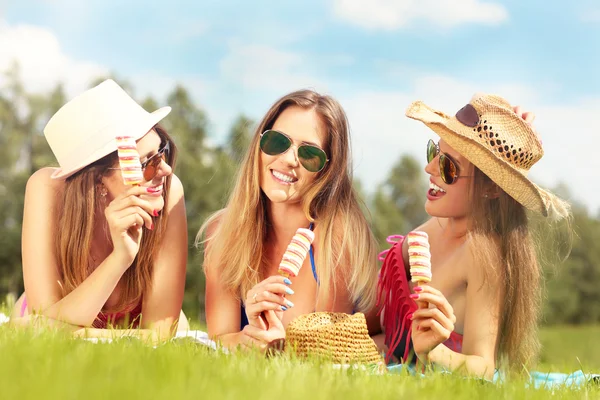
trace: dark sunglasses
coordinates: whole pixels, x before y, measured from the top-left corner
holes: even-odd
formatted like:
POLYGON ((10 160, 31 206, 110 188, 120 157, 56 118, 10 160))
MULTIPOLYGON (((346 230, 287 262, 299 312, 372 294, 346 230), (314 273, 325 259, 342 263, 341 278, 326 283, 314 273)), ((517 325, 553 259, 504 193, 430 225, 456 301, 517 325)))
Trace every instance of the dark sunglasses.
MULTIPOLYGON (((141 165, 144 180, 148 182, 155 178, 157 174, 160 167, 161 162, 163 161, 167 162, 169 156, 170 148, 169 141, 166 141, 164 145, 160 148, 159 148, 158 152, 150 157, 145 161, 141 165)), ((114 170, 119 170, 122 168, 108 168, 114 170)))
MULTIPOLYGON (((298 158, 303 167, 310 172, 315 173, 321 171, 329 160, 324 150, 316 146, 307 144, 304 144, 297 147, 298 158)), ((260 148, 264 153, 272 156, 282 154, 289 150, 292 146, 292 140, 286 134, 273 130, 267 130, 261 134, 260 141, 260 148)))
POLYGON ((427 160, 429 164, 439 153, 439 160, 440 176, 443 182, 447 184, 452 184, 456 182, 460 176, 457 164, 451 157, 445 154, 440 151, 439 145, 430 139, 427 144, 427 160))
POLYGON ((141 164, 143 172, 144 179, 147 181, 151 181, 157 174, 160 167, 161 162, 163 161, 167 162, 169 156, 170 150, 170 146, 169 141, 166 141, 164 146, 159 149, 157 153, 153 155, 141 164))

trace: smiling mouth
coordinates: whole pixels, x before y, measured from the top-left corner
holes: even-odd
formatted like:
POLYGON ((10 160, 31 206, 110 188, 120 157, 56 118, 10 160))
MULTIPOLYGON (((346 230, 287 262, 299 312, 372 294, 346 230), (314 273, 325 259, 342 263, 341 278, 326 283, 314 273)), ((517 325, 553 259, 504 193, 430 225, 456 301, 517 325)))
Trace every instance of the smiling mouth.
POLYGON ((429 189, 428 194, 434 197, 441 196, 447 193, 446 192, 446 191, 432 182, 430 181, 429 189))
POLYGON ((281 183, 290 185, 298 181, 298 179, 289 175, 280 172, 275 170, 271 170, 271 173, 275 180, 281 183))
POLYGON ((155 186, 150 186, 146 189, 149 193, 150 194, 158 194, 162 192, 163 188, 163 184, 160 184, 155 186))

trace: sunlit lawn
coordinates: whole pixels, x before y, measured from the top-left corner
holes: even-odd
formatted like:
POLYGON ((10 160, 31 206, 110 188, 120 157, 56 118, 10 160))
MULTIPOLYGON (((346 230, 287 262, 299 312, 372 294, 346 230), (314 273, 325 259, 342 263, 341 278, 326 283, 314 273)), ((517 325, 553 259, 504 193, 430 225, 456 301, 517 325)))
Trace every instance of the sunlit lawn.
MULTIPOLYGON (((285 356, 266 358, 256 354, 238 355, 221 354, 188 341, 171 342, 154 349, 135 339, 126 339, 108 344, 95 344, 82 340, 75 340, 56 332, 34 333, 30 331, 17 331, 5 325, 0 328, 0 399, 32 399, 179 398, 202 399, 224 398, 237 399, 255 398, 266 399, 322 399, 341 398, 345 399, 456 398, 546 399, 553 393, 553 398, 600 398, 600 388, 596 386, 583 386, 575 390, 567 388, 552 391, 531 389, 523 381, 513 381, 500 385, 445 374, 435 373, 422 378, 403 374, 374 375, 363 371, 341 371, 315 361, 302 363, 285 356)), ((541 364, 538 369, 571 372, 583 368, 590 372, 600 373, 600 351, 592 345, 600 333, 599 327, 545 329, 541 334, 545 346, 541 364)))

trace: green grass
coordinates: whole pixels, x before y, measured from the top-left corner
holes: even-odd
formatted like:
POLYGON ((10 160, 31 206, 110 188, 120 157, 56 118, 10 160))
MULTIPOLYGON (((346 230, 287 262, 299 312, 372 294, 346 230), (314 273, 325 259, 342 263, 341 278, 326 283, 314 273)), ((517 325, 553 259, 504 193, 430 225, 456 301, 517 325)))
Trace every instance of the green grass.
POLYGON ((585 372, 594 372, 600 375, 600 326, 566 326, 562 327, 551 327, 540 330, 540 338, 542 345, 542 351, 540 359, 540 368, 544 368, 544 370, 552 370, 569 371, 581 369, 585 372))
MULTIPOLYGON (((75 340, 59 332, 36 333, 2 326, 0 330, 0 399, 132 399, 136 398, 219 399, 302 399, 313 400, 339 398, 346 400, 369 398, 378 399, 422 398, 493 399, 545 399, 549 397, 563 399, 600 398, 600 387, 584 386, 577 389, 562 388, 552 391, 527 388, 523 381, 512 381, 502 385, 495 385, 454 375, 434 373, 422 378, 400 374, 375 375, 359 370, 335 370, 328 365, 316 362, 300 362, 287 356, 267 358, 256 354, 234 355, 220 354, 187 341, 172 342, 154 349, 137 340, 122 340, 109 344, 95 344, 81 340, 75 340)), ((537 369, 571 372, 581 368, 575 357, 592 372, 600 372, 600 351, 586 345, 599 335, 600 327, 544 329, 541 336, 545 347, 542 365, 537 369)))
MULTIPOLYGON (((526 389, 522 381, 498 386, 454 376, 437 374, 424 378, 417 378, 405 375, 371 375, 362 371, 337 371, 324 364, 298 362, 286 357, 265 358, 257 355, 225 355, 206 350, 190 343, 170 343, 153 350, 136 340, 124 340, 110 344, 95 344, 68 338, 57 333, 35 334, 31 332, 17 332, 9 328, 1 328, 0 333, 0 369, 2 398, 11 399, 74 399, 78 398, 101 399, 114 397, 121 398, 179 398, 202 399, 222 398, 239 399, 251 398, 268 399, 308 399, 312 400, 338 398, 351 399, 373 398, 380 399, 395 399, 426 395, 427 398, 457 398, 546 399, 551 392, 544 390, 526 389)), ((600 389, 584 388, 577 390, 561 389, 553 392, 559 398, 598 398, 600 389)))

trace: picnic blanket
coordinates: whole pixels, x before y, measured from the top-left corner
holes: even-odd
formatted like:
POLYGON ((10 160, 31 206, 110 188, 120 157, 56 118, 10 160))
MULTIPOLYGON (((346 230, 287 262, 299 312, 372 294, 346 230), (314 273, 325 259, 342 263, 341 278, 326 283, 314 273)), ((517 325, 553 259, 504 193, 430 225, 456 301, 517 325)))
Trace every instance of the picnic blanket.
MULTIPOLYGON (((555 389, 561 387, 576 388, 588 384, 596 384, 600 385, 600 374, 585 374, 582 370, 578 370, 572 373, 547 372, 533 371, 528 373, 529 377, 526 381, 526 386, 538 389, 544 388, 547 389, 555 389)), ((414 376, 426 377, 422 373, 418 372, 413 365, 398 364, 388 365, 388 372, 393 373, 402 373, 405 371, 414 376)), ((505 377, 500 371, 496 371, 492 380, 487 382, 498 384, 505 382, 505 377)))

